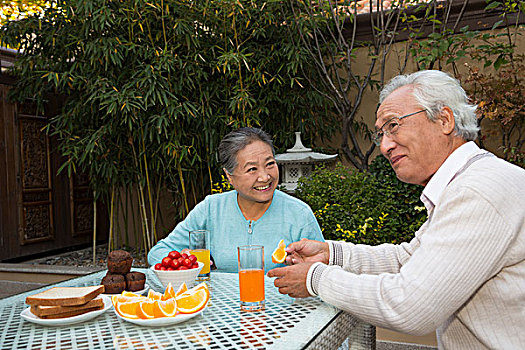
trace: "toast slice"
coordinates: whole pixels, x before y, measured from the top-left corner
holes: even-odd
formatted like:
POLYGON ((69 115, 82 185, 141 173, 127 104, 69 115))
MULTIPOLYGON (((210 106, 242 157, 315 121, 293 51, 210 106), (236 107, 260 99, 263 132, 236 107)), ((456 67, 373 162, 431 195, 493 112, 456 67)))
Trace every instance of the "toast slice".
POLYGON ((101 296, 91 300, 84 304, 76 306, 52 306, 32 305, 30 309, 33 314, 40 317, 56 315, 61 314, 68 312, 80 311, 81 310, 88 309, 96 307, 104 307, 104 302, 101 296))
POLYGON ((39 316, 40 318, 45 319, 55 319, 62 318, 71 317, 84 314, 92 311, 101 310, 105 307, 103 306, 99 306, 95 307, 87 308, 79 310, 74 310, 67 312, 62 313, 53 315, 41 316, 39 316))
POLYGON ((54 287, 42 292, 26 297, 26 304, 30 305, 53 306, 65 306, 82 305, 93 299, 100 294, 104 292, 104 285, 96 285, 98 286, 78 287, 54 287))

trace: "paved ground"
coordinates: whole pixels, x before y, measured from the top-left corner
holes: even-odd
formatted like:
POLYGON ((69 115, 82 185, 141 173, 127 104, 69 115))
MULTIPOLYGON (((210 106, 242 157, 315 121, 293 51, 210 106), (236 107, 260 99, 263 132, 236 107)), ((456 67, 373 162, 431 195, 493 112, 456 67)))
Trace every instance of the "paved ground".
MULTIPOLYGON (((73 266, 87 268, 92 268, 96 267, 101 268, 106 268, 108 251, 107 245, 103 244, 96 247, 95 261, 93 261, 93 251, 92 247, 87 248, 64 253, 37 259, 29 260, 23 263, 31 264, 65 266, 73 266)), ((133 248, 123 249, 127 251, 134 257, 133 266, 138 267, 147 267, 146 259, 143 253, 133 248)))
POLYGON ((0 298, 2 298, 21 293, 71 278, 91 273, 100 270, 100 268, 71 266, 62 266, 42 265, 23 263, 0 263, 0 298))
POLYGON ((45 285, 44 283, 40 283, 22 282, 16 281, 0 280, 0 298, 5 298, 17 294, 23 293, 30 290, 34 289, 39 288, 45 285))

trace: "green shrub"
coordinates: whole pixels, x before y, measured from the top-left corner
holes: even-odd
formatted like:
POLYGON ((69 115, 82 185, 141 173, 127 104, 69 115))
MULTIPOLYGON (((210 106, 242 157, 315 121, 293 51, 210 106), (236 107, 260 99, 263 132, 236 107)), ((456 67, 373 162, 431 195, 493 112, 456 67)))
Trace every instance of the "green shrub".
POLYGON ((333 169, 319 167, 307 178, 303 177, 299 181, 296 196, 310 205, 322 229, 325 239, 349 241, 353 243, 375 245, 383 243, 400 243, 412 239, 414 233, 426 219, 426 212, 419 198, 423 187, 415 185, 405 184, 398 180, 388 162, 383 156, 378 156, 371 164, 368 173, 359 172, 339 164, 333 169))

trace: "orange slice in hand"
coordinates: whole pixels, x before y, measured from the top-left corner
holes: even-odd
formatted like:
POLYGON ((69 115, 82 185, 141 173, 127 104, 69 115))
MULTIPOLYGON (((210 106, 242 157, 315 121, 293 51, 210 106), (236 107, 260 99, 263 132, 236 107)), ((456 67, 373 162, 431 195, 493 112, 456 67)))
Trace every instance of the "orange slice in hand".
POLYGON ((155 312, 154 314, 155 304, 159 302, 156 300, 147 299, 139 302, 137 308, 136 313, 140 319, 150 319, 155 318, 155 312))
POLYGON ((209 289, 200 287, 202 288, 193 288, 184 293, 180 295, 176 298, 178 312, 185 314, 194 313, 202 309, 206 304, 209 299, 209 289))
POLYGON ((280 240, 280 241, 277 247, 272 254, 272 262, 275 263, 284 263, 286 259, 287 254, 285 250, 286 245, 285 244, 283 240, 280 240))
POLYGON ((137 314, 139 304, 144 300, 135 300, 137 301, 121 302, 120 302, 115 305, 115 309, 118 313, 120 315, 123 317, 133 319, 138 319, 139 317, 137 314))
POLYGON ((165 301, 157 300, 154 302, 153 312, 155 318, 166 317, 172 317, 176 315, 177 313, 177 304, 175 299, 171 298, 165 301))

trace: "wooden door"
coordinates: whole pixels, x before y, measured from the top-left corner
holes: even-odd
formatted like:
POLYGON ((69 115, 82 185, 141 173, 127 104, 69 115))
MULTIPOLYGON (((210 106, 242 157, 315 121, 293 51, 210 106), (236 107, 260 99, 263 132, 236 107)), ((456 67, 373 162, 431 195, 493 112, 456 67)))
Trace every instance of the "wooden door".
MULTIPOLYGON (((13 104, 6 100, 9 85, 0 85, 0 105, 2 116, 0 123, 0 201, 1 205, 0 218, 1 241, 0 260, 26 257, 67 248, 86 245, 92 242, 93 224, 93 201, 87 177, 77 175, 69 179, 65 173, 56 174, 63 160, 58 153, 56 141, 43 130, 51 116, 55 114, 58 103, 50 100, 43 112, 38 112, 32 103, 13 104)), ((107 216, 98 216, 97 239, 104 241, 107 237, 107 216)), ((101 207, 97 207, 97 213, 103 212, 101 207)))

